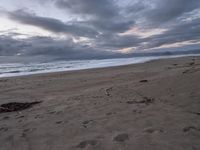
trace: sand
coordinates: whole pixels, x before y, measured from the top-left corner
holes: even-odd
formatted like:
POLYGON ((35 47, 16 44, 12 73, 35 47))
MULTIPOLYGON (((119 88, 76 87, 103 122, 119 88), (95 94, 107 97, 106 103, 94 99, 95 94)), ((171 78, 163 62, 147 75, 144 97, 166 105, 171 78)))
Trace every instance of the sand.
POLYGON ((76 150, 80 149, 97 150, 200 150, 200 57, 185 57, 183 58, 177 58, 152 61, 148 63, 106 68, 77 71, 54 73, 34 75, 18 77, 4 78, 0 78, 0 104, 13 103, 12 107, 21 102, 25 103, 40 102, 34 105, 24 104, 17 106, 28 106, 23 110, 6 112, 2 111, 0 114, 0 150, 76 150))

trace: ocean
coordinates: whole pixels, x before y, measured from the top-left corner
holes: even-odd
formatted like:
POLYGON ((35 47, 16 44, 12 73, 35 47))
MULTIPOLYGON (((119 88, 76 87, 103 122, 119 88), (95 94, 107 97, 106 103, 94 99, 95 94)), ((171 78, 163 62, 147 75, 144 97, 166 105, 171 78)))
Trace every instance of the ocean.
POLYGON ((172 58, 188 56, 197 56, 195 55, 174 55, 172 56, 153 56, 143 57, 123 58, 111 59, 91 60, 83 60, 63 61, 59 61, 44 63, 17 63, 13 63, 5 64, 7 63, 0 64, 0 77, 6 77, 19 76, 44 73, 56 72, 65 71, 80 70, 94 68, 101 68, 115 66, 120 66, 124 65, 142 63, 147 62, 152 60, 168 58, 172 58))

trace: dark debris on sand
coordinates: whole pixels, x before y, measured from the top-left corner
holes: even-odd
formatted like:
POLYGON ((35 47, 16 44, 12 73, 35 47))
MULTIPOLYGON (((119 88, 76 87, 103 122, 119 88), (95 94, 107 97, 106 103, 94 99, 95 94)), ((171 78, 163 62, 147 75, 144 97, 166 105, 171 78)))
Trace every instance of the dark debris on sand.
POLYGON ((7 103, 0 105, 0 113, 11 112, 17 111, 21 111, 28 108, 32 107, 33 105, 41 103, 41 101, 37 101, 33 102, 23 102, 25 103, 21 102, 13 102, 7 103))
POLYGON ((148 105, 154 102, 155 101, 154 98, 144 97, 142 98, 144 99, 138 100, 128 101, 125 103, 130 104, 144 104, 148 105))

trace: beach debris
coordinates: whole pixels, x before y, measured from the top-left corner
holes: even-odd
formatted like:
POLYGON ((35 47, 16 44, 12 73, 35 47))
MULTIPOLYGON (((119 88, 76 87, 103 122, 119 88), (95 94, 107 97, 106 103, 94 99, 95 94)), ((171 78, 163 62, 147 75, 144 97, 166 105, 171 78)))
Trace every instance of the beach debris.
POLYGON ((76 147, 79 148, 83 149, 84 148, 88 146, 88 145, 95 146, 98 142, 95 140, 85 140, 87 141, 83 141, 79 143, 76 147))
POLYGON ((121 133, 123 134, 119 134, 113 138, 114 141, 119 142, 126 142, 124 141, 129 140, 129 137, 127 133, 121 133))
POLYGON ((145 83, 149 81, 147 80, 140 80, 141 83, 145 83))
POLYGON ((143 100, 137 102, 140 103, 145 103, 147 105, 154 102, 154 98, 144 97, 143 96, 143 100))
POLYGON ((191 130, 195 130, 200 131, 200 128, 198 128, 193 126, 190 126, 183 128, 183 132, 189 132, 191 130))
POLYGON ((196 62, 192 62, 188 64, 191 66, 195 64, 195 63, 196 62))
POLYGON ((135 100, 128 101, 125 103, 130 104, 144 104, 149 105, 149 104, 154 102, 154 98, 143 97, 143 99, 135 100))
POLYGON ((28 108, 32 107, 33 105, 41 103, 41 101, 36 101, 34 102, 13 102, 7 103, 0 105, 0 113, 11 112, 17 111, 21 111, 28 108))

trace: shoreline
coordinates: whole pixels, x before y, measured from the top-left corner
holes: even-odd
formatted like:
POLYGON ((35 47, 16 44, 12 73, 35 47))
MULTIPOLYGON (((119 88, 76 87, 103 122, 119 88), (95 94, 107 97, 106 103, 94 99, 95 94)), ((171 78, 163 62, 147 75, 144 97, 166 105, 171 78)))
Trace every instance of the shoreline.
POLYGON ((70 70, 54 71, 33 73, 20 75, 12 75, 5 77, 7 76, 3 77, 5 76, 1 77, 0 75, 0 80, 6 78, 21 77, 42 75, 48 74, 63 73, 80 71, 84 71, 96 69, 103 69, 110 68, 121 67, 133 65, 137 65, 147 63, 154 61, 156 61, 170 59, 182 58, 189 57, 200 57, 200 55, 176 55, 178 56, 174 55, 176 56, 166 57, 166 59, 164 55, 164 58, 157 58, 150 60, 144 61, 146 62, 141 62, 130 64, 119 65, 107 66, 103 67, 87 68, 70 70))
POLYGON ((25 150, 29 149, 38 150, 47 150, 52 149, 67 150, 65 149, 76 150, 84 149, 93 150, 110 150, 123 149, 130 150, 134 149, 141 150, 191 150, 200 149, 200 122, 199 118, 200 114, 200 105, 199 101, 200 95, 200 56, 188 57, 154 60, 146 63, 95 69, 62 72, 3 78, 0 79, 0 135, 1 150, 25 150))

